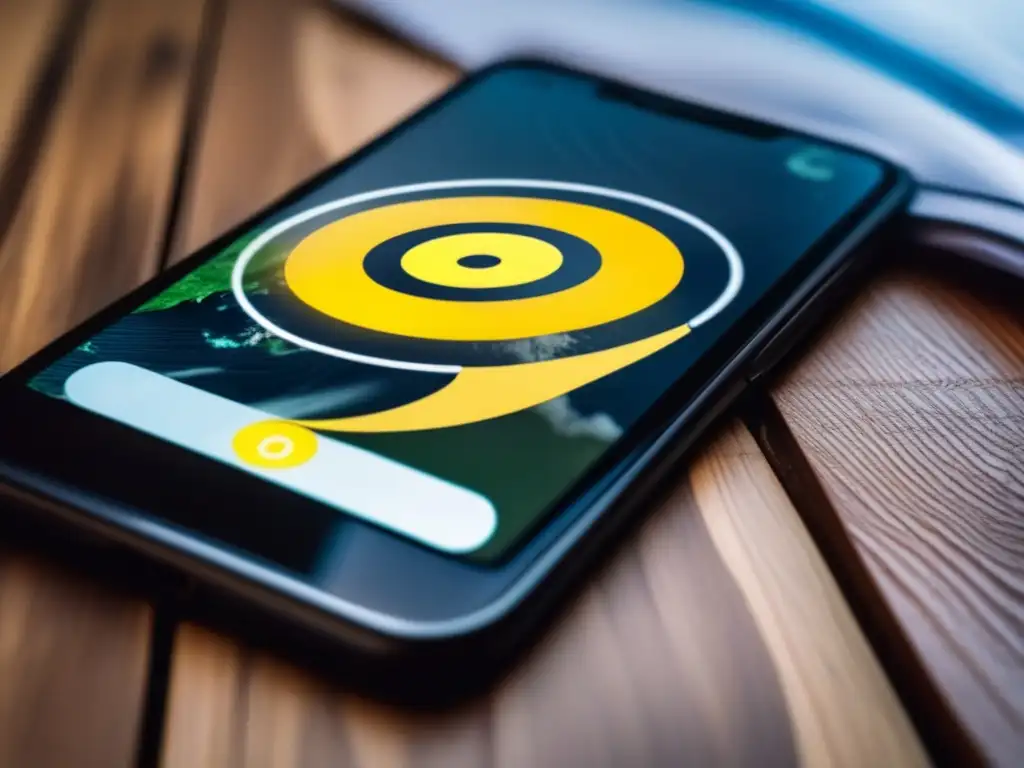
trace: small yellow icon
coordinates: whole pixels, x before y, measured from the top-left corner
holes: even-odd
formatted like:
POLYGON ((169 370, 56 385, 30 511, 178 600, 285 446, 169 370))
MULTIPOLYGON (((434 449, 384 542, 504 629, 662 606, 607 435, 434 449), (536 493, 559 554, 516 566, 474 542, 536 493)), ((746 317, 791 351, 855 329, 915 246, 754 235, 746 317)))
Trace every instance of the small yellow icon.
POLYGON ((252 424, 237 432, 233 440, 233 448, 242 461, 249 465, 266 469, 283 469, 297 467, 309 461, 317 452, 318 443, 316 434, 310 430, 296 424, 280 421, 265 421, 252 424))

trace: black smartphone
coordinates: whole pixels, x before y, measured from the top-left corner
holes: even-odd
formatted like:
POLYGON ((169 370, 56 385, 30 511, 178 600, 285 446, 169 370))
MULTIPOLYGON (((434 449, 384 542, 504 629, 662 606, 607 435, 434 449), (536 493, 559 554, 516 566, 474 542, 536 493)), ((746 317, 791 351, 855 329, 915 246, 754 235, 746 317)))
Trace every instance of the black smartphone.
POLYGON ((684 103, 570 70, 533 62, 510 62, 481 71, 355 155, 324 172, 191 258, 89 321, 0 380, 0 478, 5 495, 28 513, 73 525, 186 579, 197 599, 318 641, 360 669, 380 669, 396 688, 417 682, 444 688, 460 674, 497 667, 585 565, 643 505, 659 476, 740 393, 784 352, 864 261, 853 250, 903 209, 912 187, 906 175, 877 158, 782 128, 684 103))

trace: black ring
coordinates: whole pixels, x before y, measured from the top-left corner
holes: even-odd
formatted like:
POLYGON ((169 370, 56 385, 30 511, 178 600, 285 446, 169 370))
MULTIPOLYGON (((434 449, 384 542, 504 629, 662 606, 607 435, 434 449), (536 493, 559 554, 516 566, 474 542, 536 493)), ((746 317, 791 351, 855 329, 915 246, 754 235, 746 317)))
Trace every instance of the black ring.
MULTIPOLYGON (((400 293, 434 299, 458 301, 494 301, 523 299, 562 291, 593 277, 601 268, 601 258, 597 249, 582 239, 564 232, 539 226, 505 223, 470 223, 442 225, 407 232, 380 243, 368 252, 363 263, 366 274, 377 283, 400 293), (462 288, 438 285, 421 280, 405 272, 400 263, 403 255, 413 247, 436 238, 463 233, 503 233, 523 235, 548 242, 559 250, 563 258, 562 264, 554 273, 533 282, 513 286, 489 288, 462 288)), ((491 256, 501 259, 501 254, 477 254, 477 256, 491 256)))

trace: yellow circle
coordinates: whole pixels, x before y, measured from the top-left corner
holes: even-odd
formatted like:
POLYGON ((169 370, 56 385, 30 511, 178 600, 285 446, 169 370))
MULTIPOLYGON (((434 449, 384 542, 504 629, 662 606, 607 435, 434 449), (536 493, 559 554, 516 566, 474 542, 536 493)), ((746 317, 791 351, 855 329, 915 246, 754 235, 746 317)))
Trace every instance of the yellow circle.
POLYGON ((310 430, 292 423, 280 421, 265 421, 248 425, 236 434, 232 443, 234 451, 243 462, 251 466, 267 469, 283 469, 297 467, 307 462, 317 453, 318 441, 316 434, 310 430))
POLYGON ((618 320, 650 307, 668 295, 683 277, 683 257, 672 241, 650 225, 618 212, 576 202, 539 198, 482 196, 438 198, 393 204, 357 213, 331 223, 307 236, 288 256, 284 269, 285 282, 298 299, 318 311, 345 323, 380 332, 414 338, 457 341, 501 341, 575 331, 618 320), (539 226, 562 231, 586 241, 598 250, 602 261, 600 270, 590 279, 559 292, 507 301, 451 301, 408 295, 375 283, 364 271, 363 258, 374 246, 400 234, 440 224, 496 222, 539 226))
POLYGON ((539 280, 555 272, 562 265, 562 254, 554 245, 538 238, 512 233, 471 232, 445 236, 426 241, 408 250, 401 259, 401 265, 405 272, 416 278, 433 284, 456 288, 495 288, 521 285, 539 280), (487 268, 471 268, 458 263, 461 258, 478 254, 495 256, 500 262, 487 268))

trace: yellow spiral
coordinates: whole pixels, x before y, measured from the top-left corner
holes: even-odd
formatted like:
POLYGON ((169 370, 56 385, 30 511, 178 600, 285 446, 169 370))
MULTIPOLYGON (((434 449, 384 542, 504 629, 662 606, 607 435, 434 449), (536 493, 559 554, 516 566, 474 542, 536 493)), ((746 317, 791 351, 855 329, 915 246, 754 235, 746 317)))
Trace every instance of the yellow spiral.
POLYGON ((736 296, 742 283, 743 263, 727 239, 696 216, 641 195, 574 183, 500 179, 429 182, 365 193, 311 209, 270 228, 243 251, 232 275, 233 292, 244 310, 270 332, 307 349, 367 364, 434 373, 454 378, 428 396, 383 411, 345 418, 294 422, 312 429, 357 432, 390 432, 443 428, 505 416, 558 397, 639 361, 672 344, 721 312, 736 296), (323 217, 328 220, 298 241, 283 261, 286 296, 326 323, 383 334, 407 344, 489 344, 565 336, 563 352, 551 359, 497 365, 405 361, 353 351, 314 339, 328 326, 305 326, 315 338, 305 338, 261 314, 246 296, 245 268, 260 250, 293 228, 323 217), (684 273, 684 256, 672 238, 640 217, 646 209, 659 215, 650 220, 681 223, 711 242, 728 264, 729 274, 724 290, 687 320, 616 346, 573 352, 574 334, 593 335, 662 302, 680 286, 684 273))

